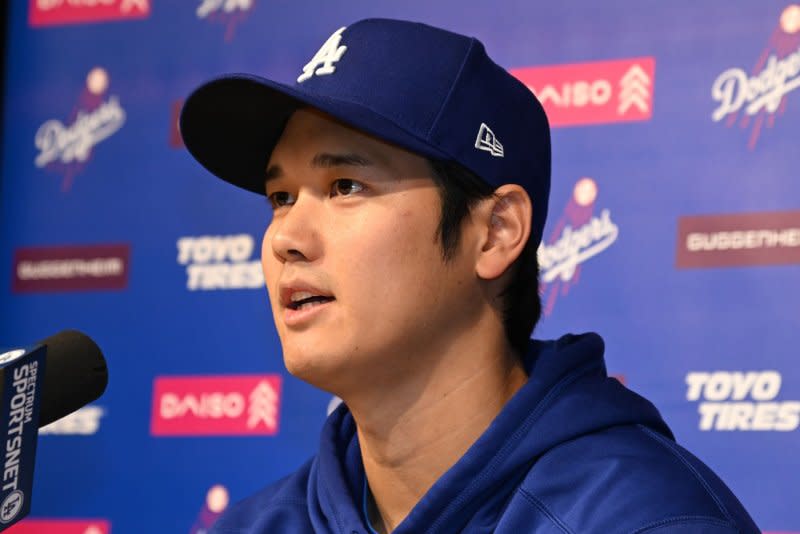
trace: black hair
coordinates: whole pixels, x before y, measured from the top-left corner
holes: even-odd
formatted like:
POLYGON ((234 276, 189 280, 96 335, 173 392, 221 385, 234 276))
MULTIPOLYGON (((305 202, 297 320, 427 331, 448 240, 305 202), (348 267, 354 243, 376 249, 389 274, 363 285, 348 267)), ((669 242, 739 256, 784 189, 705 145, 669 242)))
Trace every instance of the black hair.
MULTIPOLYGON (((459 246, 461 234, 461 224, 478 201, 491 197, 494 193, 494 188, 475 174, 458 164, 449 161, 429 160, 433 173, 433 179, 438 188, 442 203, 441 218, 437 229, 441 242, 444 260, 448 261, 453 258, 459 246)), ((524 355, 527 351, 529 339, 541 316, 541 302, 538 290, 538 279, 539 269, 536 252, 537 244, 529 239, 520 255, 511 266, 513 273, 510 284, 503 290, 503 319, 506 336, 514 350, 520 355, 524 355)))

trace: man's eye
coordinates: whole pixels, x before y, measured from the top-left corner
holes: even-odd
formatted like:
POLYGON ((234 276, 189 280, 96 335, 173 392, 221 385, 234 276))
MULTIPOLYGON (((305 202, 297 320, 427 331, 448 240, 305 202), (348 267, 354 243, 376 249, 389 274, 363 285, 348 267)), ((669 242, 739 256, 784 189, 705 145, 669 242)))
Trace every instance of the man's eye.
POLYGON ((337 179, 332 185, 331 192, 331 196, 335 196, 340 195, 345 196, 360 192, 364 190, 364 185, 356 181, 349 179, 337 179))
POLYGON ((295 199, 293 197, 290 193, 283 191, 279 191, 273 193, 268 196, 269 201, 273 208, 276 208, 284 206, 293 204, 295 199))

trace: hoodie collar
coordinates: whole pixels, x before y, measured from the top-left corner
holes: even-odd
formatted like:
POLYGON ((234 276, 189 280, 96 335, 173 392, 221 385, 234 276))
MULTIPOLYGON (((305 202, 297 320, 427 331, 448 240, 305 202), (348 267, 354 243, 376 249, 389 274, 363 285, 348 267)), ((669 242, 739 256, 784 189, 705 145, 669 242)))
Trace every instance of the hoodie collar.
MULTIPOLYGON (((458 531, 470 525, 470 532, 491 532, 505 505, 537 459, 554 446, 582 435, 617 425, 643 424, 671 438, 671 433, 654 406, 648 401, 623 387, 617 380, 607 377, 603 356, 604 344, 597 334, 589 333, 578 336, 568 335, 554 341, 532 341, 524 362, 529 378, 526 384, 511 398, 485 432, 468 450, 429 490, 393 532, 397 534, 426 532, 430 534, 458 531)), ((327 420, 321 436, 320 452, 309 479, 309 510, 315 529, 319 532, 356 533, 371 532, 362 510, 363 490, 366 482, 354 421, 346 406, 342 404, 327 420)))

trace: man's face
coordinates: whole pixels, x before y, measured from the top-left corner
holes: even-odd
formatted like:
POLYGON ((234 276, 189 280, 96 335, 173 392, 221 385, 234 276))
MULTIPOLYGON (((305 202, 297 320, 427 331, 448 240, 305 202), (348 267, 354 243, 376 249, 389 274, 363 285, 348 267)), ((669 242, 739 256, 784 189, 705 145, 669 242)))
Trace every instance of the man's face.
POLYGON ((274 211, 262 244, 262 265, 276 325, 282 343, 287 369, 293 374, 322 388, 341 393, 358 387, 390 382, 434 364, 437 352, 447 349, 448 341, 475 322, 480 296, 474 265, 474 234, 466 223, 460 249, 454 258, 445 263, 437 231, 442 204, 427 160, 342 125, 312 109, 294 112, 271 156, 267 169, 266 192, 274 211), (365 377, 375 382, 366 385, 365 377))

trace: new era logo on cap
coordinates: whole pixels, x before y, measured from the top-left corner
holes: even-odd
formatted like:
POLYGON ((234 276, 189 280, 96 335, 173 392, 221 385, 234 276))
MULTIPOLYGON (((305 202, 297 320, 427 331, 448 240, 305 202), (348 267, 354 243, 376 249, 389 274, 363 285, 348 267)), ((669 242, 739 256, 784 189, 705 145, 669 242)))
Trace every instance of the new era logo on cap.
POLYGON ((475 148, 485 151, 490 152, 492 156, 499 157, 504 157, 504 150, 502 145, 493 132, 485 123, 481 123, 477 138, 475 144, 475 148))

